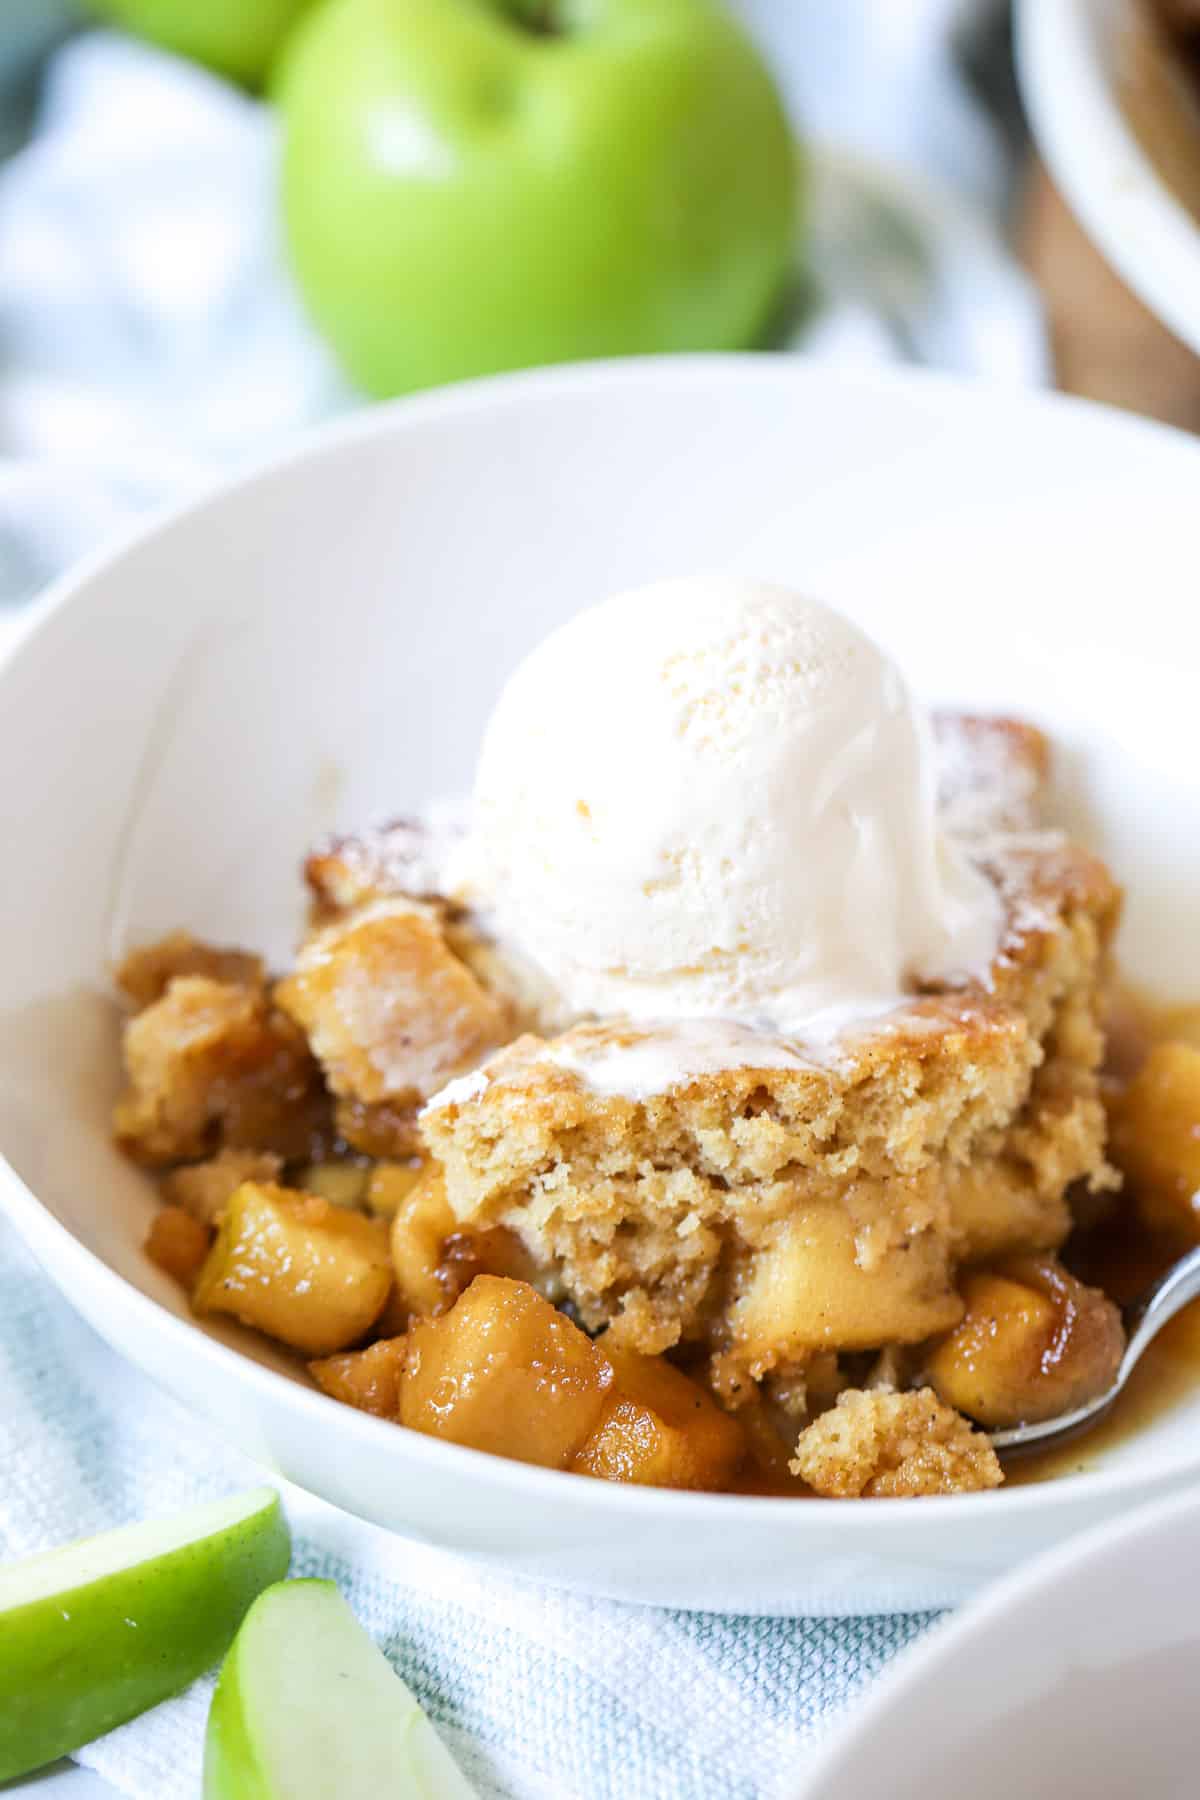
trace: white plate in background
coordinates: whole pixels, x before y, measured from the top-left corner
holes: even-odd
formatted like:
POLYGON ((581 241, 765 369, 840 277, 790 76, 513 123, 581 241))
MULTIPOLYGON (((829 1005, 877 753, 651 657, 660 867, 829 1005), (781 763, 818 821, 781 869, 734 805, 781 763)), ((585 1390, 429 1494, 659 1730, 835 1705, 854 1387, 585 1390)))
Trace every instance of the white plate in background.
POLYGON ((972 1800, 1133 1800, 1193 1800, 1199 1784, 1195 1698, 1200 1685, 1200 1496, 1194 1493, 1145 1508, 1037 1561, 1034 1567, 995 1586, 981 1601, 898 1657, 866 1704, 858 1708, 784 1800, 858 1800, 873 1794, 892 1800, 941 1800, 968 1793, 972 1800))
POLYGON ((0 836, 8 858, 0 902, 0 1201, 64 1293, 105 1338, 258 1459, 352 1514, 548 1581, 621 1598, 731 1611, 859 1613, 952 1605, 1031 1554, 1200 1470, 1200 1389, 1073 1477, 992 1495, 861 1504, 685 1494, 610 1485, 511 1463, 398 1429, 319 1395, 283 1354, 233 1327, 194 1324, 179 1290, 142 1256, 152 1185, 110 1146, 107 1110, 118 1080, 106 963, 125 944, 177 926, 286 953, 300 913, 298 859, 317 831, 387 816, 466 785, 485 715, 507 670, 549 626, 610 590, 667 574, 724 566, 796 583, 845 607, 878 634, 927 696, 1025 712, 1055 728, 1064 803, 1131 886, 1124 945, 1134 974, 1200 997, 1200 770, 1194 749, 1200 634, 1195 597, 1194 524, 1200 445, 1168 430, 1082 404, 885 371, 848 374, 787 357, 652 360, 500 378, 373 410, 143 532, 63 579, 0 673, 0 836))

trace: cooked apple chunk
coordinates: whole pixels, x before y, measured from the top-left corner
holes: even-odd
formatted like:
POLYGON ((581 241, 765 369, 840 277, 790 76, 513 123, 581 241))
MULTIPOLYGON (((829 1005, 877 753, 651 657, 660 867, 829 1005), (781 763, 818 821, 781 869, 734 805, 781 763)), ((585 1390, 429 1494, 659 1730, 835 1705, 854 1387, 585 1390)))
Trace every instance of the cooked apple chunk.
POLYGON ((364 1197, 367 1210, 380 1217, 392 1218, 424 1178, 428 1165, 427 1161, 413 1158, 402 1162, 382 1161, 374 1165, 370 1170, 364 1197))
POLYGON ((379 1417, 398 1421, 400 1380, 405 1366, 406 1338, 402 1335, 381 1339, 364 1350, 350 1352, 310 1362, 310 1370, 321 1389, 333 1398, 379 1417))
POLYGON ((151 1260, 181 1285, 190 1290, 209 1253, 212 1237, 211 1231, 189 1212, 178 1206, 165 1206, 158 1211, 152 1221, 145 1245, 146 1254, 151 1260))
POLYGON ((951 1282, 946 1231, 941 1229, 936 1197, 928 1197, 922 1180, 882 1182, 863 1179, 835 1198, 808 1200, 781 1224, 773 1240, 755 1253, 731 1314, 734 1347, 754 1371, 829 1348, 872 1349, 885 1342, 915 1342, 954 1323, 963 1308, 951 1282))
POLYGON ((439 1165, 430 1163, 395 1211, 390 1230, 391 1254, 399 1298, 417 1315, 433 1315, 445 1309, 447 1296, 439 1277, 444 1241, 457 1227, 447 1199, 444 1178, 439 1165))
POLYGON ((369 1105, 407 1103, 427 1097, 506 1038, 508 1012, 448 946, 436 914, 405 901, 377 902, 312 934, 299 952, 295 970, 278 988, 278 1001, 305 1031, 336 1095, 369 1105))
POLYGON ((584 1333, 525 1282, 481 1274, 446 1314, 416 1322, 409 1335, 407 1362, 401 1386, 401 1421, 407 1426, 464 1445, 547 1467, 566 1469, 599 1424, 613 1386, 612 1365, 584 1333))
POLYGON ((371 1185, 376 1197, 371 1210, 381 1210, 387 1187, 407 1188, 392 1217, 390 1240, 396 1283, 396 1298, 413 1316, 431 1316, 445 1311, 480 1273, 533 1282, 538 1272, 517 1237, 503 1226, 474 1231, 460 1230, 447 1200, 444 1175, 439 1164, 429 1161, 414 1180, 413 1171, 397 1168, 390 1175, 382 1166, 373 1172, 371 1185))
POLYGON ((1112 1106, 1110 1152, 1130 1184, 1139 1214, 1150 1229, 1194 1240, 1200 1239, 1200 1048, 1173 1039, 1154 1046, 1137 1075, 1112 1106))
POLYGON ((790 1469, 821 1496, 841 1498, 899 1498, 962 1493, 998 1487, 1004 1476, 990 1441, 927 1388, 908 1392, 850 1389, 800 1434, 790 1469))
POLYGON ((1157 1041, 1169 1041, 1181 1043, 1200 1050, 1200 1007, 1192 1005, 1169 1008, 1166 1012, 1153 1016, 1153 1035, 1157 1041))
POLYGON ((393 1281, 385 1224, 364 1215, 272 1184, 245 1182, 235 1192, 226 1209, 218 1236, 200 1273, 192 1298, 196 1313, 226 1313, 313 1358, 328 1355, 360 1341, 383 1312, 393 1281))
POLYGON ((573 1471, 612 1481, 672 1488, 716 1490, 726 1486, 747 1452, 746 1438, 739 1424, 717 1406, 712 1397, 681 1371, 660 1357, 647 1357, 619 1348, 605 1336, 598 1342, 613 1367, 613 1396, 598 1426, 571 1464, 573 1471))
POLYGON ((502 1226, 479 1230, 454 1230, 443 1240, 437 1277, 442 1287, 445 1305, 449 1305, 481 1274, 501 1276, 528 1283, 555 1303, 560 1296, 560 1287, 552 1271, 539 1269, 515 1233, 502 1226))
POLYGON ((164 994, 128 1022, 122 1035, 127 1086, 114 1111, 114 1130, 121 1147, 140 1162, 162 1165, 209 1156, 221 1146, 245 1147, 289 1157, 304 1156, 327 1108, 319 1070, 296 1026, 273 1006, 266 990, 197 975, 172 978, 164 994))
POLYGON ((307 1163, 297 1168, 287 1185, 345 1208, 363 1210, 371 1172, 364 1159, 333 1158, 307 1163))
POLYGON ((1052 1257, 1011 1258, 993 1268, 969 1272, 961 1282, 966 1311, 960 1323, 937 1342, 924 1360, 928 1383, 947 1404, 993 1430, 1065 1415, 1106 1391, 1113 1383, 1124 1349, 1124 1333, 1118 1309, 1103 1293, 1078 1281, 1052 1257))

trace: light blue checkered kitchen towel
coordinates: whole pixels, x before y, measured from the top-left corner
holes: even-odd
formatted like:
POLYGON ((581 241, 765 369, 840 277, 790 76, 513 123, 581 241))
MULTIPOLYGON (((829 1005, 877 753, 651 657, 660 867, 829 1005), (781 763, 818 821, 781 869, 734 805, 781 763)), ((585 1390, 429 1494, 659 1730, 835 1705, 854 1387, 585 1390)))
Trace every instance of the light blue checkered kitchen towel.
MULTIPOLYGON (((543 1800, 760 1800, 800 1773, 811 1747, 893 1655, 929 1627, 933 1614, 834 1620, 725 1617, 632 1607, 562 1593, 505 1577, 359 1524, 293 1489, 284 1489, 296 1539, 293 1573, 333 1577, 429 1712, 481 1794, 543 1800)), ((69 1308, 6 1224, 0 1225, 0 1554, 23 1555, 67 1539, 259 1483, 263 1473, 228 1449, 108 1348, 69 1308)), ((137 1800, 197 1800, 210 1680, 82 1752, 80 1759, 137 1800)))

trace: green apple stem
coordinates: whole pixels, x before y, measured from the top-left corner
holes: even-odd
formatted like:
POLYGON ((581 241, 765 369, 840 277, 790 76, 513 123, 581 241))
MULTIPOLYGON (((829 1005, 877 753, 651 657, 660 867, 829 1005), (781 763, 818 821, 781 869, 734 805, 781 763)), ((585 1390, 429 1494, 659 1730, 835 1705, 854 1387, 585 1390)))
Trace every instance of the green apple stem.
POLYGON ((561 35, 562 25, 559 16, 559 0, 506 0, 508 10, 519 24, 534 35, 552 37, 561 35))

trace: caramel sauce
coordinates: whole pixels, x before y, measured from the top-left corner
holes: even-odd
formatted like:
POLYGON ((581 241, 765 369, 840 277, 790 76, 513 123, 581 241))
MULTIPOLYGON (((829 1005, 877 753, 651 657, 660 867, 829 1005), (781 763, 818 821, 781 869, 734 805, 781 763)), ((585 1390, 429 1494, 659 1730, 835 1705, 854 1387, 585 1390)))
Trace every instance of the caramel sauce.
MULTIPOLYGON (((1180 1311, 1145 1349, 1127 1384, 1107 1416, 1074 1439, 1044 1451, 1014 1456, 1005 1461, 1006 1484, 1021 1485, 1093 1471, 1106 1455, 1196 1393, 1200 1383, 1200 1299, 1180 1311)), ((1103 1290, 1122 1307, 1137 1299, 1177 1260, 1194 1246, 1194 1240, 1153 1231, 1141 1222, 1128 1193, 1121 1194, 1112 1216, 1089 1229, 1077 1229, 1061 1253, 1063 1263, 1080 1279, 1103 1290)), ((1107 1075, 1123 1083, 1135 1073, 1153 1044, 1169 1040, 1195 1043, 1200 1035, 1200 1008, 1163 1008, 1128 989, 1115 993, 1108 1023, 1107 1075)))
POLYGON ((815 1499, 817 1495, 797 1477, 771 1474, 751 1465, 739 1472, 722 1491, 739 1496, 794 1500, 815 1499))
POLYGON ((1022 1485, 1093 1471, 1106 1454, 1140 1432, 1176 1405, 1193 1395, 1200 1381, 1200 1302, 1194 1302, 1168 1323, 1143 1354, 1128 1383, 1107 1417, 1072 1441, 1051 1449, 1005 1460, 1006 1485, 1022 1485))

